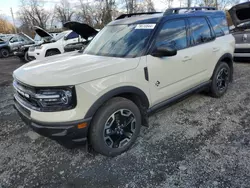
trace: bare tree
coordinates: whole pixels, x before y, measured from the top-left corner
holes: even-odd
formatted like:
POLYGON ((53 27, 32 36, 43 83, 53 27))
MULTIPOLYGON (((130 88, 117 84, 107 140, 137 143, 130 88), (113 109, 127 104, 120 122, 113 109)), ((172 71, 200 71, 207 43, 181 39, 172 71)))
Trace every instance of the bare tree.
POLYGON ((116 5, 114 0, 94 0, 96 1, 88 0, 79 0, 80 4, 79 8, 79 12, 77 14, 77 19, 82 21, 94 27, 98 28, 102 28, 114 18, 117 12, 116 9, 116 5))
POLYGON ((207 6, 218 7, 218 9, 223 10, 225 10, 231 7, 232 6, 237 4, 240 3, 240 0, 216 0, 218 1, 214 0, 197 0, 196 3, 197 5, 202 6, 207 6))
POLYGON ((73 16, 74 16, 75 12, 71 6, 71 4, 67 1, 69 0, 61 0, 60 4, 55 6, 55 16, 62 24, 68 21, 71 21, 73 16))
POLYGON ((44 8, 44 2, 40 0, 21 0, 21 6, 19 12, 19 18, 23 25, 26 25, 30 27, 33 26, 38 26, 42 28, 46 28, 48 20, 49 20, 51 14, 47 11, 44 8))
POLYGON ((165 4, 168 8, 171 8, 174 0, 161 0, 161 2, 165 4))

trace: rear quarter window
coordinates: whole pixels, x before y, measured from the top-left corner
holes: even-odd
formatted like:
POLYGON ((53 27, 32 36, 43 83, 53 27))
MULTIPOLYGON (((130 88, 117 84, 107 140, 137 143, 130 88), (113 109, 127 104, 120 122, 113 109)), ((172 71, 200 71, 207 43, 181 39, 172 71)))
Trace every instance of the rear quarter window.
POLYGON ((219 37, 224 35, 229 34, 229 28, 226 17, 219 16, 221 17, 210 17, 209 19, 212 25, 214 31, 216 35, 216 37, 219 37))

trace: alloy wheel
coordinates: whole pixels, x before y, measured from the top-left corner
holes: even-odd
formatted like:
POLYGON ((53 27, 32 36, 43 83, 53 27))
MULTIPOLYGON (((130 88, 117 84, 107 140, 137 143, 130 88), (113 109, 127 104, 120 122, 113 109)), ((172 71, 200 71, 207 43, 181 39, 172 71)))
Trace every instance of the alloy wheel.
POLYGON ((218 90, 222 91, 223 90, 226 88, 227 88, 229 81, 229 72, 226 68, 222 68, 219 72, 217 76, 217 78, 216 82, 218 90))
POLYGON ((120 109, 112 114, 108 119, 106 123, 105 123, 103 135, 104 136, 104 140, 107 146, 111 148, 122 148, 127 145, 130 141, 136 129, 136 120, 135 116, 130 110, 126 109, 120 109))

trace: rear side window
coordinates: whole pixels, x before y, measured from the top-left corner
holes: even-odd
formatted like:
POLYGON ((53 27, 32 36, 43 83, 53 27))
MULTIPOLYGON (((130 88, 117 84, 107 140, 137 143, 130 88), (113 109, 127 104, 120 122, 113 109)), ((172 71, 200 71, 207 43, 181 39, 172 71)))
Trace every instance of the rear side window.
POLYGON ((164 45, 165 46, 169 46, 179 50, 186 48, 187 48, 188 44, 187 43, 187 36, 186 25, 185 20, 172 20, 174 21, 169 21, 164 24, 156 39, 156 46, 160 46, 164 45))
POLYGON ((71 39, 78 38, 79 35, 77 33, 73 32, 71 32, 67 37, 67 39, 71 39))
POLYGON ((189 18, 189 20, 191 31, 191 41, 192 45, 198 45, 203 43, 208 42, 212 40, 212 35, 211 30, 206 19, 202 17, 196 17, 192 18, 189 18))

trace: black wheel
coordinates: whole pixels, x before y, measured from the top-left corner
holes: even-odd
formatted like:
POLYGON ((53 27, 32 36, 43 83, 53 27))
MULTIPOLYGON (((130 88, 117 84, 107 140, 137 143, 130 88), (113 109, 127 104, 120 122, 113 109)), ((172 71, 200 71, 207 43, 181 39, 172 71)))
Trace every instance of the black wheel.
POLYGON ((224 95, 226 92, 227 91, 230 80, 231 73, 230 68, 227 63, 223 62, 221 62, 216 68, 214 74, 212 78, 212 82, 211 86, 210 91, 212 97, 218 98, 224 95))
POLYGON ((139 108, 131 101, 121 97, 117 97, 110 100, 101 107, 95 115, 89 131, 90 143, 94 150, 97 152, 107 156, 116 156, 128 150, 132 146, 139 134, 141 126, 141 116, 139 108))
POLYGON ((55 50, 49 50, 48 52, 47 50, 45 57, 56 55, 61 53, 55 50))
POLYGON ((9 56, 10 54, 8 49, 1 49, 0 52, 0 56, 4 58, 10 57, 9 56))

